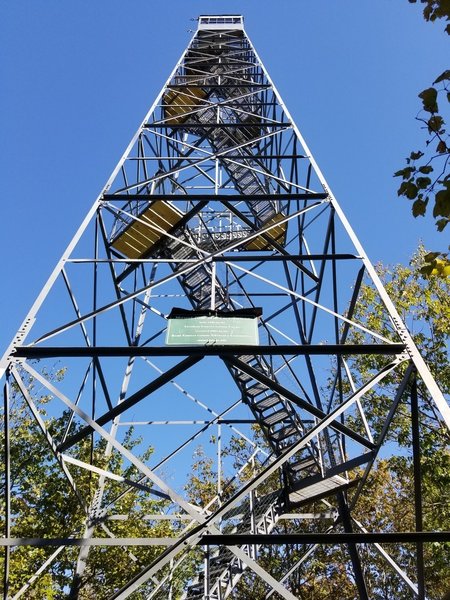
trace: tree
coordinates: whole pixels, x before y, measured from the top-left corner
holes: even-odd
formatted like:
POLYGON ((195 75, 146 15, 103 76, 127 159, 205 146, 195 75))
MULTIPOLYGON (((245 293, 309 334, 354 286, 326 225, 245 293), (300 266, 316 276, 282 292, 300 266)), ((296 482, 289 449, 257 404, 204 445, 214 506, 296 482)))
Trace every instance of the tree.
MULTIPOLYGON (((82 501, 71 488, 58 461, 56 460, 17 386, 13 385, 10 405, 11 509, 11 538, 62 538, 83 536, 86 518, 86 509, 92 501, 98 486, 98 475, 73 465, 70 471, 82 501)), ((176 528, 168 521, 142 520, 142 514, 162 513, 168 503, 165 499, 158 500, 143 490, 128 487, 113 480, 105 488, 103 506, 111 505, 111 510, 105 513, 108 518, 99 521, 95 528, 94 537, 108 537, 108 532, 117 537, 168 537, 176 535, 176 528)), ((96 598, 102 600, 107 598, 160 552, 157 547, 92 547, 77 595, 80 600, 96 598)), ((47 569, 36 579, 23 596, 28 600, 45 598, 49 600, 66 597, 68 586, 73 578, 79 550, 68 546, 56 556, 47 569)), ((11 550, 9 577, 9 598, 13 596, 55 551, 55 547, 50 548, 19 546, 11 550)), ((105 440, 93 442, 89 437, 71 450, 72 457, 81 461, 90 462, 130 481, 139 479, 139 474, 133 465, 124 465, 122 455, 114 451, 105 459, 105 440)), ((56 419, 48 415, 51 396, 44 394, 34 380, 23 373, 24 381, 53 439, 60 440, 68 419, 67 413, 56 419)), ((4 527, 5 503, 4 488, 5 480, 3 470, 0 474, 0 527, 4 527)), ((124 436, 123 445, 131 451, 141 442, 130 427, 124 436)), ((64 375, 63 369, 50 376, 51 381, 60 380, 64 375)), ((3 418, 0 424, 0 441, 3 447, 5 436, 3 418)), ((153 451, 151 447, 139 456, 145 462, 153 451)), ((77 432, 77 425, 72 425, 71 433, 77 432)), ((146 597, 144 591, 136 599, 146 597)))
MULTIPOLYGON (((402 319, 408 328, 417 346, 444 394, 450 394, 450 368, 448 360, 448 343, 450 332, 450 306, 448 300, 450 289, 449 280, 438 276, 430 276, 428 280, 421 272, 428 253, 421 246, 412 259, 409 266, 397 265, 393 267, 377 266, 378 272, 390 297, 393 301, 402 319)), ((377 292, 370 285, 364 285, 361 289, 354 318, 388 338, 392 338, 392 326, 389 316, 377 300, 377 292)), ((385 378, 382 384, 372 392, 373 396, 365 408, 373 426, 377 432, 382 425, 378 420, 384 413, 403 375, 401 370, 385 378)), ((430 435, 437 436, 436 431, 441 431, 434 407, 423 382, 418 381, 418 390, 422 412, 431 431, 430 435)), ((382 358, 373 356, 353 357, 352 367, 356 377, 362 381, 381 365, 382 358)), ((402 446, 411 446, 410 427, 408 418, 397 417, 389 433, 390 440, 399 440, 402 446)), ((348 340, 354 343, 364 343, 366 339, 363 333, 354 331, 348 340)))
MULTIPOLYGON (((406 159, 406 166, 396 172, 393 176, 403 178, 397 193, 413 202, 412 213, 414 217, 424 216, 430 204, 437 228, 441 233, 450 222, 450 175, 449 171, 450 151, 449 135, 446 128, 446 121, 450 99, 450 70, 446 70, 433 81, 431 86, 425 89, 418 95, 422 102, 422 108, 416 118, 426 132, 425 144, 423 148, 411 152, 406 159)), ((450 263, 447 252, 432 252, 427 255, 423 268, 423 273, 427 274, 431 273, 450 276, 450 263)), ((433 22, 440 18, 450 22, 450 3, 446 0, 420 0, 421 4, 425 4, 423 12, 425 20, 433 22)), ((450 36, 450 23, 444 29, 450 36)), ((411 4, 418 0, 409 0, 411 4)))
MULTIPOLYGON (((378 265, 378 271, 388 293, 412 335, 415 342, 443 393, 448 396, 450 392, 449 342, 450 336, 450 280, 437 274, 423 275, 423 266, 429 253, 421 246, 408 267, 397 265, 391 268, 378 265)), ((402 403, 388 431, 388 439, 397 445, 397 453, 379 464, 373 474, 373 491, 369 484, 366 508, 362 497, 361 517, 370 517, 372 508, 374 521, 369 518, 369 523, 380 522, 377 513, 384 518, 388 506, 394 512, 390 515, 395 523, 404 523, 405 529, 414 530, 413 512, 407 510, 407 506, 413 506, 413 471, 411 450, 412 446, 410 409, 408 403, 402 403), (390 502, 384 502, 384 498, 393 491, 395 495, 390 497, 390 502)), ((419 378, 417 387, 420 413, 421 458, 424 530, 447 530, 450 522, 450 503, 447 491, 450 485, 450 434, 437 414, 424 383, 419 378)), ((438 600, 446 593, 448 584, 448 566, 450 562, 450 543, 438 543, 425 546, 427 597, 438 600)), ((366 400, 365 413, 374 431, 380 430, 384 416, 402 376, 401 371, 396 375, 385 378, 366 400)), ((389 338, 393 332, 390 319, 374 300, 374 290, 368 286, 362 286, 355 317, 375 328, 380 333, 389 338)), ((380 357, 368 357, 360 356, 353 359, 353 372, 363 378, 380 365, 380 357)), ((397 554, 413 572, 414 557, 404 548, 397 548, 397 554)), ((353 333, 348 340, 355 342, 361 338, 360 333, 353 333)))

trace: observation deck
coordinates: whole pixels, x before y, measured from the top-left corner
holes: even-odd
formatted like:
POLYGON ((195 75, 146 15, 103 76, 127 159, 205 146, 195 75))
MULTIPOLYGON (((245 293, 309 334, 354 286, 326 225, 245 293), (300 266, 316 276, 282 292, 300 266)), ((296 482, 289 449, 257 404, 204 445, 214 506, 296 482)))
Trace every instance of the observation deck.
POLYGON ((198 30, 244 30, 243 21, 243 15, 200 15, 198 19, 198 30))

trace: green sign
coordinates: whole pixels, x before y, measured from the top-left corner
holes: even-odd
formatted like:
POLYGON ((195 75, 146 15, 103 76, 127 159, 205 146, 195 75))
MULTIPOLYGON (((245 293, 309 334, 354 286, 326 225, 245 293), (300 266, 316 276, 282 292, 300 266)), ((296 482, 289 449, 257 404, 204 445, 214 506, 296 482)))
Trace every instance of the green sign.
POLYGON ((167 345, 189 346, 208 345, 259 345, 258 328, 258 318, 223 317, 211 316, 201 316, 189 318, 176 318, 168 319, 168 324, 166 340, 167 345))

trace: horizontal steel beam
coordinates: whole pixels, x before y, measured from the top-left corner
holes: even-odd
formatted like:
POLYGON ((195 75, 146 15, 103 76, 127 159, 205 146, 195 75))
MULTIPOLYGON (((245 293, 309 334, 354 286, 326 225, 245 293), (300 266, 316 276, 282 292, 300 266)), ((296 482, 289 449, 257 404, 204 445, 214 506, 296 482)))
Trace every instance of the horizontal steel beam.
POLYGON ((210 89, 214 89, 231 88, 235 89, 246 88, 244 89, 257 87, 260 88, 269 88, 272 86, 269 84, 260 84, 251 82, 247 82, 239 84, 217 84, 199 85, 192 82, 185 84, 171 84, 167 86, 167 89, 187 88, 198 87, 210 89))
MULTIPOLYGON (((263 154, 247 154, 249 155, 226 153, 228 154, 224 155, 227 159, 241 159, 245 158, 256 159, 287 159, 285 160, 294 159, 304 159, 308 157, 303 154, 273 154, 268 152, 263 154)), ((198 160, 198 157, 193 159, 194 160, 198 160)), ((174 159, 171 156, 170 159, 174 159)))
MULTIPOLYGON (((299 193, 261 194, 217 194, 211 193, 179 195, 181 194, 127 194, 123 193, 111 194, 103 194, 102 200, 114 201, 118 200, 123 201, 161 200, 180 201, 186 202, 187 201, 199 200, 203 201, 208 200, 219 200, 224 199, 230 201, 240 201, 242 200, 255 202, 262 200, 286 201, 287 200, 322 200, 327 198, 328 194, 323 192, 299 193)), ((211 159, 216 158, 212 155, 211 159)))
MULTIPOLYGON (((298 154, 274 154, 270 153, 262 154, 249 154, 245 155, 241 154, 232 154, 227 152, 226 157, 228 159, 241 159, 245 158, 256 159, 303 159, 307 158, 306 155, 298 154)), ((181 159, 184 162, 192 161, 197 162, 200 158, 197 156, 192 157, 176 154, 171 156, 166 155, 158 156, 132 156, 127 158, 128 161, 152 161, 181 159)))
MULTIPOLYGON (((202 129, 208 129, 215 128, 213 129, 228 128, 238 129, 251 128, 262 128, 287 127, 291 126, 291 122, 267 122, 267 123, 256 121, 252 121, 247 123, 212 123, 190 122, 186 122, 177 124, 161 123, 163 122, 145 124, 147 125, 143 126, 147 129, 158 128, 183 129, 189 128, 202 129)), ((167 120, 169 121, 174 118, 170 116, 167 120)))
POLYGON ((160 546, 170 546, 177 542, 179 538, 160 537, 162 538, 0 538, 0 547, 28 546, 37 547, 64 546, 160 546))
POLYGON ((385 544, 396 543, 404 544, 419 543, 450 542, 450 531, 439 531, 437 532, 391 532, 385 533, 381 532, 371 533, 358 532, 350 533, 311 533, 289 534, 240 534, 204 535, 198 543, 199 545, 218 546, 269 545, 300 544, 333 544, 331 545, 354 543, 381 543, 385 544))
MULTIPOLYGON (((440 531, 438 532, 384 532, 368 533, 361 532, 353 533, 318 533, 284 534, 209 534, 203 536, 196 545, 217 546, 273 545, 306 544, 325 544, 332 545, 354 543, 362 543, 366 544, 379 543, 387 544, 396 543, 404 544, 419 543, 450 542, 450 531, 440 531)), ((29 546, 38 547, 61 546, 170 546, 176 543, 180 538, 160 537, 162 538, 0 538, 0 546, 29 546)))
MULTIPOLYGON (((255 254, 252 250, 247 253, 238 254, 234 252, 222 255, 212 256, 207 260, 213 262, 229 262, 227 261, 237 262, 283 261, 298 260, 310 261, 311 260, 360 260, 360 257, 354 254, 307 254, 265 255, 255 254)), ((100 258, 78 258, 68 259, 67 262, 72 264, 89 263, 103 264, 114 263, 133 263, 137 264, 146 263, 152 264, 157 263, 194 263, 198 262, 199 258, 184 259, 169 257, 164 258, 140 258, 136 259, 126 258, 114 258, 110 259, 100 258)), ((267 296, 274 295, 274 293, 265 293, 259 292, 258 295, 263 296, 267 296)), ((283 293, 276 293, 276 295, 286 295, 283 293)))
POLYGON ((93 347, 21 346, 17 347, 14 354, 16 358, 38 359, 54 357, 102 357, 161 356, 229 356, 253 355, 257 356, 266 355, 272 356, 279 355, 291 356, 308 355, 399 355, 405 350, 404 344, 306 344, 304 345, 267 345, 255 346, 251 345, 239 346, 234 345, 190 346, 121 346, 109 347, 103 346, 93 347))
POLYGON ((354 254, 309 254, 267 255, 257 254, 237 255, 235 253, 228 256, 224 255, 218 256, 212 258, 212 262, 224 262, 231 261, 235 262, 258 261, 288 261, 286 262, 297 260, 297 261, 326 260, 346 260, 357 259, 361 258, 354 254))

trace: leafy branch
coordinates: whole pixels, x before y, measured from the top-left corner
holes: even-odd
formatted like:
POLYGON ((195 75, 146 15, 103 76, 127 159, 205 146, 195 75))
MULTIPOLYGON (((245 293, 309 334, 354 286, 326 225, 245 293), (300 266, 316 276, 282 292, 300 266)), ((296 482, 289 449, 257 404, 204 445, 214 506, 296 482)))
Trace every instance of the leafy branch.
MULTIPOLYGON (((420 0, 420 3, 425 5, 423 12, 424 19, 427 21, 432 22, 436 21, 438 19, 443 19, 450 22, 450 4, 448 0, 420 0)), ((450 36, 450 24, 447 24, 445 30, 450 36)), ((410 3, 415 4, 418 0, 409 0, 410 3)))
POLYGON ((446 70, 434 81, 433 86, 442 83, 442 88, 431 87, 419 93, 423 106, 422 112, 427 116, 419 116, 415 118, 423 124, 428 134, 426 142, 426 151, 429 147, 436 150, 430 156, 428 152, 419 150, 411 153, 406 160, 407 166, 394 174, 395 177, 402 177, 402 182, 398 190, 398 195, 414 201, 412 207, 412 212, 414 217, 425 215, 431 194, 434 194, 433 216, 436 220, 437 231, 443 231, 450 220, 450 175, 448 169, 450 154, 449 136, 446 131, 444 118, 439 113, 438 97, 446 93, 448 102, 450 99, 449 83, 450 79, 450 70, 446 70))
MULTIPOLYGON (((425 216, 430 205, 438 232, 442 232, 450 221, 450 142, 445 119, 443 115, 450 101, 450 72, 448 68, 436 78, 432 85, 418 94, 423 106, 416 118, 426 132, 425 147, 413 152, 406 159, 406 166, 393 175, 403 179, 396 193, 413 202, 411 210, 414 217, 425 216)), ((433 22, 443 18, 447 23, 445 30, 450 36, 450 0, 419 0, 424 5, 423 14, 425 21, 433 22)), ((435 274, 442 276, 450 276, 450 261, 448 252, 432 252, 427 254, 422 272, 424 275, 435 274)), ((409 0, 410 3, 417 3, 417 0, 409 0)))

